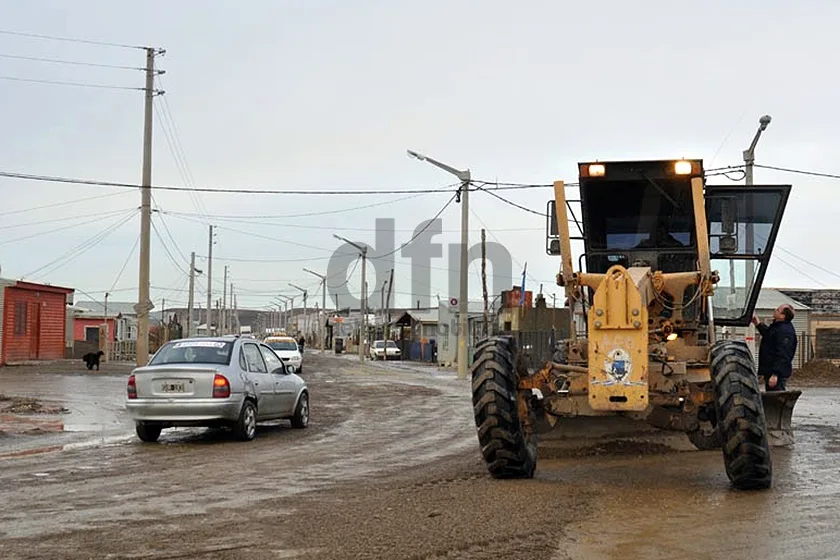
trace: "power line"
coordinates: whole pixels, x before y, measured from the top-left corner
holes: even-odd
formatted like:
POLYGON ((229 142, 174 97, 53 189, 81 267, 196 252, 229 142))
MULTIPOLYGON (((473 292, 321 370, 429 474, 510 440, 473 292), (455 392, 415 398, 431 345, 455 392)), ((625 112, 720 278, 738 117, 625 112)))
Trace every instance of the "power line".
POLYGON ((835 179, 840 179, 840 175, 818 172, 773 166, 754 164, 755 167, 765 169, 811 176, 835 179))
MULTIPOLYGON (((65 226, 20 237, 0 241, 0 245, 5 245, 53 233, 70 229, 81 226, 103 221, 108 218, 113 216, 114 213, 100 215, 92 219, 67 226, 65 226)), ((137 209, 133 209, 129 211, 132 215, 137 209)), ((124 213, 125 209, 119 212, 124 213)))
POLYGON ((79 61, 38 57, 0 53, 0 58, 33 61, 50 63, 105 68, 130 70, 145 71, 145 68, 140 67, 117 65, 79 61))
MULTIPOLYGON (((289 195, 327 195, 331 196, 342 195, 376 195, 374 196, 405 194, 434 194, 442 192, 446 189, 430 189, 426 188, 410 189, 378 190, 353 190, 349 189, 335 190, 272 189, 240 188, 179 187, 178 186, 152 185, 155 190, 183 192, 187 191, 208 193, 231 194, 266 194, 289 195)), ((47 182, 63 183, 110 187, 138 189, 142 187, 139 184, 77 178, 18 173, 1 171, 0 177, 47 182)), ((530 186, 529 188, 541 188, 546 185, 530 186)), ((504 188, 491 189, 494 190, 504 190, 504 188)), ((133 88, 142 90, 144 88, 133 88)))
POLYGON ((75 38, 54 36, 49 35, 20 32, 5 30, 0 30, 0 34, 57 41, 113 47, 119 48, 136 49, 145 50, 146 47, 124 44, 101 41, 75 38))
POLYGON ((129 214, 104 229, 92 237, 84 241, 70 250, 69 252, 33 271, 22 276, 24 277, 30 277, 46 269, 50 269, 41 276, 41 277, 60 268, 88 250, 97 245, 109 235, 118 229, 132 218, 137 211, 133 210, 129 214), (57 264, 59 266, 52 266, 57 264))
POLYGON ((117 193, 111 193, 102 195, 98 195, 69 201, 65 201, 27 208, 2 212, 0 212, 0 216, 5 216, 15 214, 22 213, 61 206, 65 206, 75 204, 92 200, 129 194, 126 192, 119 192, 117 193))
MULTIPOLYGON (((285 227, 299 229, 311 229, 324 230, 324 225, 317 225, 293 223, 284 223, 256 221, 260 219, 279 219, 284 217, 267 215, 259 216, 254 216, 247 214, 241 214, 239 215, 210 215, 210 217, 217 221, 274 227, 285 227)), ((384 231, 403 232, 411 232, 416 231, 412 228, 396 228, 392 229, 372 228, 348 227, 338 226, 331 229, 335 231, 347 231, 370 232, 384 231)), ((544 231, 544 227, 539 228, 497 228, 496 232, 503 232, 544 231)), ((175 216, 200 218, 205 215, 185 212, 167 211, 165 213, 175 216)), ((460 229, 444 229, 440 233, 457 233, 461 231, 460 229)), ((479 229, 469 230, 475 232, 481 231, 479 229)))
MULTIPOLYGON (((75 215, 72 216, 67 216, 60 218, 55 218, 47 220, 42 220, 31 222, 4 225, 0 226, 0 230, 13 229, 27 227, 35 225, 40 225, 64 222, 76 220, 81 216, 75 215)), ((100 213, 96 217, 101 218, 123 213, 128 209, 121 209, 108 212, 100 213)))
POLYGON ((139 243, 140 239, 140 235, 139 234, 131 250, 127 256, 125 261, 117 276, 112 285, 110 290, 108 290, 109 293, 114 291, 114 289, 118 283, 122 276, 139 243))
POLYGON ((431 220, 427 221, 426 225, 414 235, 406 242, 396 249, 385 254, 368 257, 372 259, 379 259, 387 257, 396 253, 407 246, 428 229, 431 225, 450 205, 454 201, 457 196, 457 193, 450 198, 431 220))
POLYGON ((546 214, 542 212, 539 212, 518 204, 507 199, 495 193, 490 190, 480 189, 476 189, 491 195, 496 198, 509 205, 519 209, 545 218, 546 214))
POLYGON ((104 84, 50 80, 26 78, 12 76, 0 75, 0 79, 10 81, 33 83, 51 85, 58 85, 78 87, 119 90, 140 91, 144 91, 144 88, 123 86, 119 86, 104 84))

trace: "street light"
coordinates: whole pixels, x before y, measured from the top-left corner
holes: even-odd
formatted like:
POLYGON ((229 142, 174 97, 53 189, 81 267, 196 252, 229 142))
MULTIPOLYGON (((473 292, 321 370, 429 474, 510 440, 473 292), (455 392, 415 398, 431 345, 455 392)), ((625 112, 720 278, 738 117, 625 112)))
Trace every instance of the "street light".
MULTIPOLYGON (((763 131, 765 131, 772 120, 770 115, 764 115, 759 120, 759 126, 748 149, 743 151, 743 158, 745 165, 745 183, 748 187, 753 186, 753 174, 755 158, 755 149, 763 131)), ((754 252, 755 240, 753 220, 748 217, 745 232, 745 243, 746 255, 751 256, 754 252)), ((745 284, 745 296, 747 298, 753 287, 754 275, 754 262, 750 259, 746 259, 745 284)), ((751 340, 750 347, 754 355, 754 326, 752 323, 748 326, 747 337, 751 340)), ((752 199, 748 198, 749 203, 748 216, 752 216, 754 210, 752 203, 752 199)))
POLYGON ((281 303, 283 303, 285 308, 281 322, 282 324, 280 326, 283 331, 287 331, 287 326, 289 314, 290 301, 291 302, 292 312, 294 308, 294 297, 287 296, 283 294, 278 294, 277 298, 281 298, 281 303))
POLYGON ((321 352, 323 355, 326 351, 325 347, 326 329, 326 284, 327 276, 320 274, 308 269, 303 268, 303 270, 321 279, 322 283, 322 308, 324 313, 324 317, 318 319, 320 323, 320 339, 321 337, 320 346, 321 352))
POLYGON ((467 351, 468 298, 468 224, 469 214, 468 197, 471 175, 469 170, 459 170, 414 151, 407 150, 408 155, 421 161, 425 161, 457 177, 461 183, 459 191, 462 214, 461 219, 461 237, 459 309, 458 352, 457 356, 458 370, 458 377, 462 379, 467 376, 467 364, 468 360, 467 351))
POLYGON ((306 325, 308 321, 307 295, 307 290, 293 284, 289 283, 289 287, 290 286, 302 292, 303 293, 304 313, 304 320, 303 335, 305 338, 306 332, 306 325))
POLYGON ((366 336, 367 320, 367 304, 366 281, 366 261, 367 247, 360 245, 340 236, 333 234, 335 238, 348 244, 356 248, 360 251, 362 260, 361 296, 361 306, 360 310, 361 314, 359 348, 359 360, 364 362, 364 336, 366 336))

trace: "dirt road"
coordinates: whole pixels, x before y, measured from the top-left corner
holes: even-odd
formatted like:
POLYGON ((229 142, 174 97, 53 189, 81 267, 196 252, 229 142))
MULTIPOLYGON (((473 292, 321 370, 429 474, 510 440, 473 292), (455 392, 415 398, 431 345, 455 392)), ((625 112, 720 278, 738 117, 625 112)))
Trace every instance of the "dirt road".
MULTIPOLYGON (((740 554, 755 558, 840 558, 834 532, 840 509, 840 476, 836 467, 840 446, 840 390, 811 388, 802 396, 795 415, 798 442, 793 450, 774 449, 775 485, 769 492, 741 493, 729 490, 719 451, 541 460, 534 480, 500 482, 490 479, 479 457, 467 382, 448 376, 379 364, 360 366, 351 360, 308 353, 307 377, 313 392, 312 424, 305 431, 294 430, 281 423, 260 427, 256 441, 239 444, 220 432, 194 429, 165 432, 160 444, 140 444, 121 411, 123 377, 107 374, 38 376, 33 392, 70 387, 85 394, 81 405, 66 403, 77 432, 31 438, 0 437, 0 558, 199 558, 206 559, 341 558, 722 558, 740 554), (4 455, 4 451, 48 447, 53 451, 17 456, 4 455)), ((26 387, 20 371, 0 373, 0 389, 26 387)))

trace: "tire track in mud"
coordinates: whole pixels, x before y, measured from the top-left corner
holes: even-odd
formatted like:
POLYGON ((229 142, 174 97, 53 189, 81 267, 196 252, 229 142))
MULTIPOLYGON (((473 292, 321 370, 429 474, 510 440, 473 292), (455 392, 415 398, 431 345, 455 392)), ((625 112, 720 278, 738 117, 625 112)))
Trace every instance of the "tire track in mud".
POLYGON ((309 429, 297 431, 278 423, 261 426, 256 440, 246 443, 232 442, 224 432, 196 430, 165 431, 160 444, 147 446, 136 441, 127 444, 0 461, 0 500, 6 503, 26 502, 25 508, 3 510, 0 520, 6 538, 43 536, 59 531, 78 530, 109 523, 119 518, 120 522, 152 520, 172 515, 204 515, 220 509, 251 508, 259 501, 291 496, 343 482, 379 476, 444 457, 473 446, 469 403, 464 384, 438 379, 432 381, 410 374, 393 375, 356 366, 341 367, 341 361, 309 356, 311 374, 304 375, 311 385, 313 415, 309 429))

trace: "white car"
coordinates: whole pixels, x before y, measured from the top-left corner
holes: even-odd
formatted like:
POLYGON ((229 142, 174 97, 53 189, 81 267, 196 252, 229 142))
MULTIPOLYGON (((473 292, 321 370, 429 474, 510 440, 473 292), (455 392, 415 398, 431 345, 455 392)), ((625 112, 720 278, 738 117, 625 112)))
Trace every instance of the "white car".
POLYGON ((272 349, 280 357, 284 364, 292 365, 297 373, 302 373, 302 355, 298 343, 294 338, 286 336, 274 336, 265 338, 264 343, 272 349))
POLYGON ((372 346, 370 348, 370 355, 371 359, 376 360, 399 359, 401 358, 401 351, 394 341, 377 340, 373 342, 372 346))

